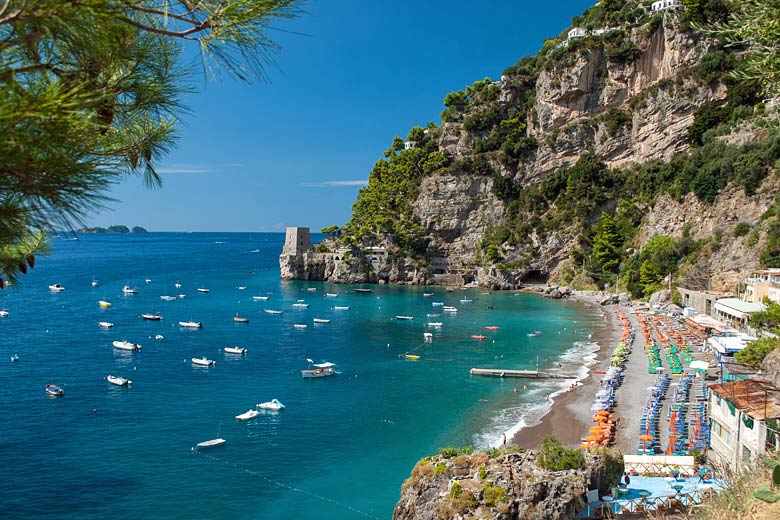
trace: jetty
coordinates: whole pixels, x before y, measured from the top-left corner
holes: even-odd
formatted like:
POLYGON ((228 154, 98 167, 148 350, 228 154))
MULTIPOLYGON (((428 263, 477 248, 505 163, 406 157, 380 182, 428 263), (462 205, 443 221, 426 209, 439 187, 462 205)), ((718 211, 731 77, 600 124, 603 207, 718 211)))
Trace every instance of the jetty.
POLYGON ((546 372, 535 370, 522 370, 493 368, 470 368, 470 375, 478 375, 492 377, 496 377, 542 379, 576 379, 576 376, 572 375, 546 372))

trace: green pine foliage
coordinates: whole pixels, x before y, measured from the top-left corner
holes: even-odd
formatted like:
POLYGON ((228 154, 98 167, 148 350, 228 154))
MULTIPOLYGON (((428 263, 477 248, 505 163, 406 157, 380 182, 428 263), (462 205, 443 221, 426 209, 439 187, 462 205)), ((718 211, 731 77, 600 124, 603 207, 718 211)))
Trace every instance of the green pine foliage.
POLYGON ((751 342, 742 350, 735 354, 736 361, 740 363, 748 366, 754 369, 758 369, 765 358, 780 345, 780 338, 765 337, 751 342))

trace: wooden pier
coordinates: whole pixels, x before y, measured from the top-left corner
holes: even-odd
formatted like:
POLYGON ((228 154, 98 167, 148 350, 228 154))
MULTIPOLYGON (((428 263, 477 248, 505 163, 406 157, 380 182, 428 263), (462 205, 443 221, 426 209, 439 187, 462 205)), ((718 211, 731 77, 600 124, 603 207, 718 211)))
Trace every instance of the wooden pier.
POLYGON ((542 379, 576 379, 576 376, 572 375, 545 372, 534 370, 521 370, 493 368, 470 368, 470 375, 479 375, 483 376, 496 377, 542 379))

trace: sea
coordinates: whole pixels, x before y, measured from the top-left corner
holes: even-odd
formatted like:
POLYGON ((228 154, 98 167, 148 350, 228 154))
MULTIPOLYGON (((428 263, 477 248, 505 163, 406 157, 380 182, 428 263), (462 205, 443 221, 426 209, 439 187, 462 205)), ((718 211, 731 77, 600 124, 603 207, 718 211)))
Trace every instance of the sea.
POLYGON ((279 233, 152 233, 52 238, 52 250, 14 287, 0 291, 0 304, 10 314, 0 320, 0 482, 0 518, 105 519, 275 519, 289 517, 325 519, 390 518, 402 485, 417 461, 447 446, 495 447, 523 426, 534 424, 550 408, 550 398, 568 388, 572 380, 530 380, 471 376, 471 367, 554 370, 583 377, 595 357, 590 335, 602 322, 599 312, 576 303, 507 291, 378 285, 349 286, 321 282, 280 280, 278 262, 285 235, 279 233), (336 363, 336 376, 305 380, 300 374, 309 360, 336 363), (283 411, 262 413, 251 421, 239 422, 234 417, 274 398, 286 405, 283 411), (111 341, 124 339, 141 345, 140 353, 116 350, 111 341), (207 451, 191 450, 196 443, 219 437, 228 442, 207 451), (128 389, 106 383, 109 374, 133 380, 128 389), (49 397, 43 389, 49 382, 63 387, 64 397, 49 397), (205 356, 217 362, 209 369, 193 365, 191 359, 205 356), (178 326, 179 321, 202 321, 203 328, 189 331, 178 326), (229 345, 249 349, 244 357, 222 352, 229 345), (144 321, 141 313, 161 314, 162 321, 144 321), (458 313, 445 313, 434 301, 458 308, 458 313), (59 282, 66 290, 52 293, 47 286, 59 282), (139 289, 137 294, 123 295, 124 285, 139 289), (101 320, 115 324, 112 329, 100 329, 101 320), (313 318, 330 319, 330 324, 313 324, 313 318), (249 318, 249 323, 234 322, 235 315, 249 318), (112 307, 100 308, 98 300, 110 301, 112 307), (374 289, 369 293, 355 293, 357 287, 374 289), (282 310, 283 314, 267 314, 266 309, 282 310))

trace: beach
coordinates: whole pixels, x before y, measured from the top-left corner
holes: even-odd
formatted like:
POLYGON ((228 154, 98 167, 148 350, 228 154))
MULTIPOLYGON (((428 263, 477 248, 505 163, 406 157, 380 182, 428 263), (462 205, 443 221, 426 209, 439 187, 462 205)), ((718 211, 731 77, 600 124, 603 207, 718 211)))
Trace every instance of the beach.
MULTIPOLYGON (((549 412, 543 416, 539 424, 521 429, 513 437, 509 443, 526 448, 534 448, 546 435, 554 435, 563 444, 572 447, 578 447, 592 423, 591 406, 600 387, 601 376, 593 371, 605 371, 609 366, 611 353, 621 337, 617 313, 621 309, 616 305, 599 306, 594 297, 577 295, 573 298, 589 306, 596 306, 603 314, 603 325, 592 333, 591 341, 598 344, 595 363, 590 366, 588 375, 572 389, 552 398, 554 402, 549 412)), ((631 406, 621 406, 617 412, 618 417, 622 413, 631 413, 631 406)), ((631 385, 631 374, 627 373, 623 386, 631 385)), ((622 421, 619 431, 627 426, 622 421)), ((631 358, 635 357, 636 351, 633 351, 631 358)))

